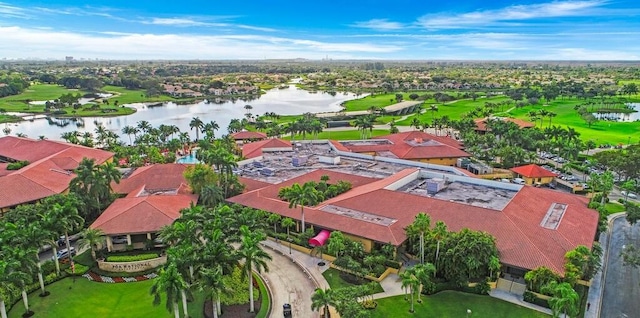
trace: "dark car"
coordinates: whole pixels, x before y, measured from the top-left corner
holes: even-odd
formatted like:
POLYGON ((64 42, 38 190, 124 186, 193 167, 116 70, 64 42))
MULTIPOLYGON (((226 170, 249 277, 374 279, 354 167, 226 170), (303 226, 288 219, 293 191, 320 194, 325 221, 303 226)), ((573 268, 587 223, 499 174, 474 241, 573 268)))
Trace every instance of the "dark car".
POLYGON ((292 312, 291 305, 287 303, 286 302, 283 306, 283 309, 284 317, 292 317, 292 312))
POLYGON ((66 237, 64 236, 60 236, 60 237, 57 241, 57 245, 60 247, 64 246, 65 244, 66 246, 66 237))

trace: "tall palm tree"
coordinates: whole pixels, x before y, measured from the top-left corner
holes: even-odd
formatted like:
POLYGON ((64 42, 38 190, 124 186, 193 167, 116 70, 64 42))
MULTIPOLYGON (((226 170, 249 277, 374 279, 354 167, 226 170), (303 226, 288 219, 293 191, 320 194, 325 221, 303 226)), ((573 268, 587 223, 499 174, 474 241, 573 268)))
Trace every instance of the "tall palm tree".
POLYGON ((253 289, 253 282, 252 269, 260 273, 262 270, 269 271, 266 261, 271 260, 271 256, 263 250, 259 243, 267 237, 262 231, 251 232, 248 227, 243 226, 239 229, 242 236, 241 244, 237 254, 244 260, 243 268, 249 279, 250 312, 254 312, 253 289))
POLYGON ((86 228, 82 233, 82 237, 78 242, 78 246, 81 248, 89 247, 91 250, 91 255, 93 260, 96 261, 96 247, 104 241, 104 233, 101 229, 91 228, 86 228))
POLYGON ((438 264, 438 262, 440 251, 440 245, 441 241, 445 238, 448 233, 448 231, 447 227, 445 223, 441 221, 437 221, 434 228, 431 233, 432 234, 434 239, 437 241, 437 245, 435 259, 435 263, 438 264))
POLYGON ((139 132, 139 129, 133 126, 128 125, 122 128, 122 133, 128 135, 130 143, 128 144, 133 145, 131 135, 134 135, 134 138, 137 138, 136 134, 139 132))
POLYGON ((420 254, 420 259, 422 265, 424 262, 424 237, 426 233, 430 230, 430 223, 431 221, 430 216, 422 212, 416 215, 414 222, 407 227, 407 232, 411 234, 418 234, 420 240, 419 244, 420 254))
POLYGON ((414 294, 420 283, 417 277, 410 271, 406 270, 400 274, 401 282, 402 286, 405 290, 405 296, 407 290, 409 291, 411 302, 410 312, 413 313, 414 311, 414 294))
POLYGON ((84 220, 79 214, 77 207, 70 201, 69 201, 61 205, 57 203, 51 207, 52 212, 58 220, 60 228, 62 229, 65 235, 65 240, 67 251, 69 251, 69 256, 70 264, 73 264, 73 256, 71 253, 71 247, 69 237, 69 232, 82 227, 84 220))
POLYGON ((268 215, 267 221, 272 224, 273 224, 274 228, 274 236, 277 232, 277 224, 279 224, 282 218, 279 214, 273 213, 272 213, 268 215))
POLYGON ((137 122, 137 128, 141 131, 145 133, 147 133, 151 130, 152 126, 151 125, 148 121, 144 120, 137 122))
POLYGON ((436 272, 436 268, 433 264, 429 263, 422 264, 418 264, 409 270, 420 282, 420 287, 418 291, 418 302, 421 303, 421 292, 422 286, 427 285, 431 283, 431 278, 435 276, 436 272))
POLYGON ((8 251, 4 250, 0 254, 0 318, 7 318, 6 306, 5 304, 6 298, 6 294, 3 292, 10 288, 14 288, 14 286, 18 285, 21 279, 26 279, 25 275, 17 270, 21 265, 19 260, 13 258, 8 251))
POLYGON ((161 303, 161 294, 166 293, 166 307, 169 312, 173 311, 175 318, 179 318, 179 307, 178 303, 179 293, 186 287, 186 283, 178 271, 175 263, 169 262, 159 272, 158 278, 156 278, 151 288, 150 293, 154 297, 153 304, 156 306, 161 303))
POLYGON ((225 285, 222 279, 223 275, 222 266, 217 266, 212 268, 202 268, 200 272, 200 278, 198 281, 199 290, 203 291, 207 296, 211 298, 212 302, 212 310, 214 318, 218 318, 218 306, 220 299, 220 295, 223 293, 228 293, 233 292, 231 288, 225 285))
POLYGON ((289 239, 290 231, 290 227, 294 226, 295 225, 295 221, 293 219, 286 217, 287 218, 283 218, 281 222, 281 226, 286 228, 287 230, 287 239, 289 239))
POLYGON ((202 120, 198 117, 193 117, 189 124, 189 126, 191 129, 192 131, 195 127, 196 133, 196 141, 199 140, 199 133, 202 128, 203 128, 204 124, 202 120))
POLYGON ((32 223, 28 224, 20 224, 20 235, 24 244, 24 248, 30 249, 34 252, 33 256, 35 256, 35 263, 37 267, 37 275, 41 290, 41 296, 45 296, 49 294, 46 292, 43 278, 41 264, 39 256, 39 250, 41 246, 48 242, 48 237, 47 232, 42 230, 42 225, 37 223, 32 223))
POLYGON ((311 297, 312 305, 311 309, 314 311, 318 311, 322 308, 324 308, 324 317, 327 318, 329 317, 329 306, 335 306, 336 302, 333 295, 333 291, 329 288, 325 289, 317 288, 311 297))
POLYGON ((295 183, 291 186, 287 188, 282 188, 280 191, 279 196, 289 202, 289 208, 297 208, 299 205, 301 208, 301 233, 305 232, 305 226, 304 205, 314 206, 323 200, 323 194, 316 190, 314 184, 309 181, 301 186, 297 183, 295 183))
POLYGON ((216 184, 208 184, 202 188, 199 198, 200 202, 207 207, 214 207, 220 203, 224 201, 224 191, 221 187, 216 184))

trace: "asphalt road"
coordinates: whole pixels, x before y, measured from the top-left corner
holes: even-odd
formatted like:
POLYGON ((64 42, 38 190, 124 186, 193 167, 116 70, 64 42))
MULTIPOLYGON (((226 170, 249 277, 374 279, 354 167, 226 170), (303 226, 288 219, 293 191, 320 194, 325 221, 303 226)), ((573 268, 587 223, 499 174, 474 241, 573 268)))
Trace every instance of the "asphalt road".
MULTIPOLYGON (((52 260, 53 253, 53 249, 50 248, 45 251, 39 253, 39 258, 41 262, 47 261, 48 260, 52 260)), ((79 252, 77 244, 77 239, 75 240, 70 241, 70 245, 76 249, 76 252, 79 252)), ((66 248, 66 243, 64 246, 60 247, 56 247, 57 250, 64 249, 66 248)))
POLYGON ((622 318, 627 318, 640 317, 640 269, 628 266, 624 266, 621 254, 625 246, 634 245, 640 249, 640 224, 631 227, 623 216, 614 220, 612 228, 609 250, 609 256, 607 261, 604 282, 604 290, 600 314, 601 317, 622 318))
POLYGON ((283 304, 288 303, 292 304, 292 316, 310 318, 315 317, 319 317, 319 313, 311 311, 311 296, 315 290, 315 285, 309 280, 308 275, 304 273, 298 265, 292 262, 288 255, 284 255, 269 248, 263 249, 272 256, 272 261, 268 263, 269 271, 260 273, 267 281, 272 290, 272 301, 273 309, 270 317, 283 317, 283 304))

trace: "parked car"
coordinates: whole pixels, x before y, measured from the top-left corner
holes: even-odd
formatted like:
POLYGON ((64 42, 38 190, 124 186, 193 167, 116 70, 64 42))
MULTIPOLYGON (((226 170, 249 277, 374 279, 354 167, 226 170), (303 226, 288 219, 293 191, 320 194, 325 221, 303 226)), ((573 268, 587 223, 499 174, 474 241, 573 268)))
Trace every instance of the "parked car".
POLYGON ((126 244, 128 243, 127 236, 121 235, 123 236, 113 236, 112 235, 111 240, 113 244, 126 244))
POLYGON ((635 194, 624 190, 622 191, 621 192, 622 196, 624 196, 628 198, 638 199, 637 198, 639 197, 635 194))
POLYGON ((283 306, 283 310, 284 316, 285 318, 288 317, 292 317, 292 309, 290 304, 286 303, 283 306))
POLYGON ((66 245, 66 236, 60 236, 58 240, 56 242, 58 246, 58 247, 62 247, 62 246, 66 245))
POLYGON ((523 185, 527 183, 526 182, 524 179, 520 178, 514 178, 513 181, 513 183, 519 184, 523 185))
POLYGON ((60 260, 65 259, 69 257, 69 255, 73 255, 72 256, 76 255, 76 251, 74 247, 70 247, 70 254, 69 252, 66 248, 58 251, 56 255, 52 257, 53 260, 57 259, 60 260))

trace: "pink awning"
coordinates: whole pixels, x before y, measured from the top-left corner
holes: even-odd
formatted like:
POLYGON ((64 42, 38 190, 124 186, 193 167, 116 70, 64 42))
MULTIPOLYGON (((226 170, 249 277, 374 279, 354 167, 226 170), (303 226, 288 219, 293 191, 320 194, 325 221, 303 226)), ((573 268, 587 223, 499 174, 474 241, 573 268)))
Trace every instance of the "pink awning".
POLYGON ((330 236, 330 232, 326 230, 321 230, 316 236, 310 239, 309 240, 309 244, 313 246, 323 246, 326 242, 330 236))

